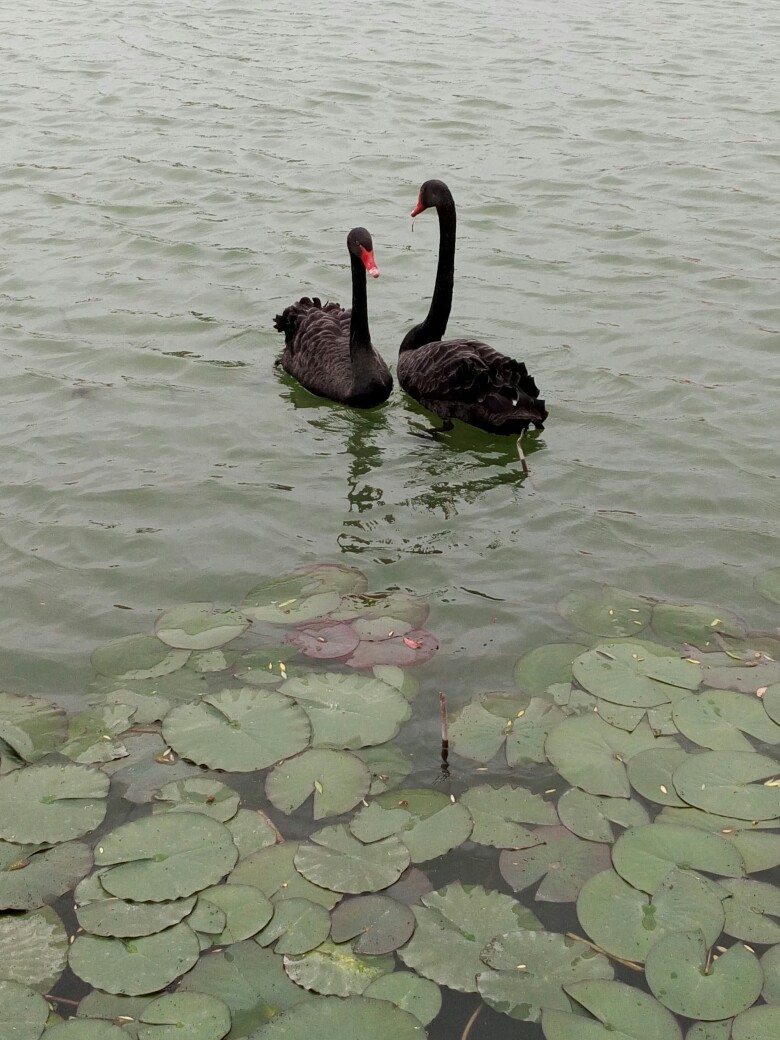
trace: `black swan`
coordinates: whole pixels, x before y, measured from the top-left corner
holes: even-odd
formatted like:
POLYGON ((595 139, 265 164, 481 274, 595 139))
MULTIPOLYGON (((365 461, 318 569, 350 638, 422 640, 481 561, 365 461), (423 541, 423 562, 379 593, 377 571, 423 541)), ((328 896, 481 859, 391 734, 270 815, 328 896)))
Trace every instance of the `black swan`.
POLYGON ((451 429, 453 417, 486 431, 518 435, 518 454, 526 470, 519 438, 531 424, 541 430, 548 414, 535 383, 524 363, 516 361, 481 341, 467 339, 443 340, 452 304, 456 234, 456 210, 452 194, 446 184, 439 180, 428 180, 422 185, 412 218, 431 206, 435 207, 439 217, 440 239, 437 274, 429 311, 424 321, 407 332, 400 347, 397 374, 401 387, 421 404, 444 420, 441 430, 451 429))
POLYGON ((352 309, 347 311, 335 302, 321 303, 320 299, 302 298, 275 317, 274 328, 285 335, 285 348, 276 361, 313 394, 356 407, 369 408, 384 402, 391 392, 393 383, 388 366, 372 346, 368 322, 366 282, 366 272, 376 279, 380 273, 375 261, 371 236, 366 229, 358 227, 350 230, 347 240, 352 276, 352 309))

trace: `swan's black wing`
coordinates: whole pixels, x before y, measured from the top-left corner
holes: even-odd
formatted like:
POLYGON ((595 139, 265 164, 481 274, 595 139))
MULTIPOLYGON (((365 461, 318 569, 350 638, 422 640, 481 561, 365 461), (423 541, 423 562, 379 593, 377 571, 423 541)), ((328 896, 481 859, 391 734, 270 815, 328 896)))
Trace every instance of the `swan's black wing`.
POLYGON ((285 348, 276 361, 288 372, 313 393, 336 400, 344 399, 352 384, 349 338, 351 311, 343 309, 336 301, 322 304, 319 298, 302 298, 274 318, 274 328, 285 335, 285 348))
POLYGON ((483 342, 463 339, 430 343, 418 348, 401 352, 398 364, 398 378, 403 389, 427 408, 444 419, 457 418, 485 430, 504 433, 520 433, 532 424, 541 430, 547 413, 534 380, 523 363, 508 357, 483 342))

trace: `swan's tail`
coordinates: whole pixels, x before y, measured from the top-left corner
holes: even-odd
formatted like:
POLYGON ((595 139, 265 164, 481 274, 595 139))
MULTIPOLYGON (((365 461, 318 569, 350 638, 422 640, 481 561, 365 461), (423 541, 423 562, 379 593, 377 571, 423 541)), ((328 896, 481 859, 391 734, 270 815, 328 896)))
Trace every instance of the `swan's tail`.
POLYGON ((301 321, 313 310, 322 310, 328 308, 328 303, 324 308, 319 298, 312 298, 305 297, 289 306, 280 314, 274 318, 274 326, 275 330, 285 335, 286 344, 290 344, 301 321))

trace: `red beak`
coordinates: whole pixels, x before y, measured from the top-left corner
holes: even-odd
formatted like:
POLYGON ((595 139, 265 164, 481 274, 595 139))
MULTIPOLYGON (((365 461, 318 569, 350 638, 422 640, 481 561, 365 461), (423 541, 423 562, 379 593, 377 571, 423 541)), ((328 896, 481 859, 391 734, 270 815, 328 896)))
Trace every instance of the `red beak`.
POLYGON ((421 213, 426 208, 423 204, 422 200, 421 193, 419 194, 417 203, 415 207, 411 212, 411 217, 415 217, 421 213))
POLYGON ((371 277, 376 278, 380 277, 380 272, 375 260, 373 250, 370 251, 361 246, 361 258, 367 272, 371 277))

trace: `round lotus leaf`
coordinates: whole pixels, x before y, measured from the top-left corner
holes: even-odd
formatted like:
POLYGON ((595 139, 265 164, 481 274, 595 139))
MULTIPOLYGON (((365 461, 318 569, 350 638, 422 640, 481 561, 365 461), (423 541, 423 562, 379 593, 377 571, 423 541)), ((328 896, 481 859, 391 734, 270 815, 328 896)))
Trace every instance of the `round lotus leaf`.
POLYGON ((571 1004, 562 986, 586 979, 613 979, 613 970, 607 958, 592 951, 584 942, 544 930, 516 930, 490 940, 481 953, 481 958, 490 970, 484 970, 477 977, 478 989, 485 1002, 496 1010, 513 1018, 525 1021, 539 1021, 543 1008, 569 1011, 571 1004))
MULTIPOLYGON (((364 621, 381 621, 387 624, 392 621, 405 621, 412 629, 421 627, 427 619, 429 612, 429 606, 423 598, 404 589, 386 592, 358 594, 346 596, 338 609, 331 613, 332 617, 342 620, 354 621, 360 618, 364 621)), ((392 638, 389 634, 392 629, 388 628, 388 638, 392 638)))
POLYGON ((402 668, 417 667, 430 661, 439 648, 439 641, 431 632, 418 628, 410 629, 404 636, 398 636, 380 641, 361 641, 353 652, 345 661, 348 666, 357 669, 372 669, 378 666, 394 666, 402 668))
POLYGON ((720 835, 678 825, 655 822, 646 826, 631 828, 618 839, 612 850, 612 860, 616 871, 631 885, 646 892, 653 893, 673 868, 706 872, 726 877, 741 877, 744 872, 744 862, 733 844, 720 835))
POLYGON ((589 794, 577 788, 571 788, 559 798, 557 809, 561 823, 574 834, 587 840, 599 842, 613 842, 615 838, 613 823, 625 828, 644 824, 649 822, 648 814, 639 803, 631 799, 602 797, 589 794))
POLYGON ((126 1040, 128 1035, 126 1031, 118 1026, 108 1022, 78 1018, 72 1018, 66 1021, 60 1022, 47 1029, 45 1034, 46 1040, 99 1040, 126 1040))
POLYGON ((562 826, 536 828, 534 835, 534 847, 517 850, 503 850, 499 858, 499 867, 502 875, 513 890, 521 891, 542 878, 535 898, 540 901, 559 902, 574 901, 586 880, 610 866, 610 855, 609 846, 579 839, 562 826))
POLYGON ((216 647, 212 649, 196 651, 192 653, 187 663, 187 668, 201 675, 215 673, 228 670, 234 666, 240 655, 239 647, 227 648, 216 647))
POLYGON ((714 649, 718 646, 715 638, 716 634, 742 638, 746 635, 746 627, 743 621, 730 611, 703 605, 677 605, 659 602, 654 608, 652 618, 652 626, 657 635, 661 638, 677 644, 691 644, 702 651, 714 649))
POLYGON ((551 684, 572 681, 573 676, 571 666, 572 660, 588 649, 585 645, 574 643, 555 643, 536 647, 519 659, 514 668, 514 680, 517 687, 532 696, 542 696, 551 684))
POLYGON ((0 838, 17 843, 44 843, 53 844, 68 841, 96 828, 105 817, 109 779, 101 772, 74 764, 40 764, 0 776, 0 838))
POLYGON ((424 1040, 425 1032, 420 1022, 410 1013, 385 1001, 358 996, 343 998, 332 996, 297 1006, 279 1016, 253 1036, 253 1040, 310 1040, 314 1035, 320 1040, 343 1040, 347 1038, 370 1037, 374 1040, 424 1040))
POLYGON ((747 734, 762 742, 773 745, 780 743, 780 725, 772 721, 760 700, 747 695, 727 690, 710 690, 689 697, 674 706, 673 718, 680 732, 699 745, 715 750, 753 752, 753 744, 742 734, 747 734))
POLYGON ((780 818, 776 818, 764 820, 751 820, 725 816, 690 807, 683 808, 665 807, 656 818, 656 822, 663 823, 673 823, 714 832, 719 832, 727 836, 746 830, 759 831, 780 828, 780 818))
POLYGON ((288 575, 259 584, 248 593, 243 604, 243 610, 256 620, 288 625, 310 620, 329 613, 338 607, 343 596, 365 591, 367 584, 365 577, 357 569, 338 565, 306 565, 288 575))
POLYGON ((309 744, 310 726, 306 713, 286 697, 271 691, 258 691, 250 688, 228 689, 205 697, 197 703, 179 705, 168 714, 163 724, 163 736, 179 754, 190 760, 209 767, 237 772, 247 772, 265 768, 301 751, 309 744))
POLYGON ((284 955, 284 965, 286 973, 297 985, 321 994, 345 997, 361 994, 370 982, 393 970, 395 962, 392 955, 364 957, 357 953, 354 944, 347 943, 337 944, 326 940, 321 946, 301 955, 284 955))
POLYGON ((282 681, 288 678, 288 672, 293 668, 287 663, 300 655, 297 647, 282 644, 257 650, 245 650, 237 659, 232 668, 233 675, 243 683, 253 686, 276 686, 282 681))
POLYGON ((49 1006, 40 994, 18 982, 7 980, 0 980, 0 1036, 17 1040, 38 1040, 44 1030, 49 1014, 49 1006))
POLYGON ((532 698, 525 709, 515 719, 510 721, 506 739, 506 754, 507 764, 512 768, 530 763, 544 763, 546 759, 546 740, 548 735, 565 717, 561 708, 541 698, 532 698))
POLYGON ((230 831, 239 853, 239 859, 243 859, 261 849, 275 844, 280 836, 271 820, 260 810, 239 809, 235 816, 225 822, 230 831))
POLYGON ((305 710, 311 721, 313 742, 321 747, 340 748, 356 748, 384 743, 396 735, 402 722, 409 718, 411 710, 407 701, 397 689, 373 677, 352 674, 321 673, 287 680, 280 689, 280 693, 292 698, 305 710))
POLYGON ((159 640, 171 647, 190 650, 206 650, 221 646, 238 637, 249 627, 250 621, 246 616, 231 608, 225 609, 216 607, 213 603, 190 603, 166 610, 158 618, 155 625, 155 634, 159 640))
POLYGON ((469 837, 473 826, 471 815, 463 805, 452 801, 442 792, 424 788, 385 792, 357 814, 350 825, 351 832, 362 842, 371 842, 394 835, 398 836, 409 850, 413 862, 417 863, 440 857, 461 844, 469 837))
POLYGON ((345 900, 331 913, 331 937, 335 943, 343 943, 354 939, 353 947, 356 953, 374 955, 390 953, 408 941, 415 927, 415 918, 409 907, 385 895, 367 895, 345 900))
POLYGON ((125 758, 128 754, 125 744, 120 740, 116 739, 116 735, 123 733, 128 729, 135 714, 135 708, 125 703, 94 707, 71 718, 68 725, 68 740, 60 749, 60 753, 70 758, 75 762, 86 765, 108 762, 120 758, 125 758))
POLYGON ((651 606, 645 599, 623 590, 602 585, 571 592, 564 596, 557 605, 558 612, 574 626, 588 633, 616 638, 630 637, 638 634, 650 622, 651 606))
POLYGON ((572 668, 575 678, 589 692, 607 701, 637 708, 649 708, 670 701, 677 690, 695 690, 701 684, 701 671, 698 665, 686 660, 657 656, 640 643, 625 642, 603 644, 582 654, 573 661, 572 668))
POLYGON ((767 689, 762 701, 765 710, 771 720, 780 725, 780 683, 775 683, 767 689))
MULTIPOLYGON (((504 744, 512 725, 511 721, 488 710, 479 699, 464 706, 451 723, 449 727, 450 748, 463 758, 482 763, 488 763, 493 758, 504 744)), ((525 707, 524 701, 521 708, 525 707)))
POLYGON ((624 763, 639 752, 651 747, 660 748, 679 747, 672 738, 655 736, 646 722, 640 723, 632 733, 609 725, 593 713, 567 718, 551 731, 546 742, 547 757, 560 774, 571 784, 582 788, 592 794, 628 798, 631 793, 624 763))
POLYGON ((265 927, 253 937, 262 946, 268 946, 275 942, 275 950, 277 954, 301 954, 320 946, 327 938, 330 932, 330 916, 324 907, 309 900, 298 898, 289 898, 275 901, 273 917, 265 927))
POLYGON ((54 703, 37 697, 17 695, 0 691, 0 740, 5 741, 24 761, 33 762, 53 751, 64 741, 67 731, 66 712, 54 703))
POLYGON ((529 909, 507 895, 478 886, 464 886, 457 882, 422 897, 423 905, 412 907, 418 925, 411 939, 399 952, 402 961, 419 974, 438 983, 463 992, 477 992, 476 977, 485 967, 479 956, 484 946, 492 937, 519 929, 535 929, 541 925, 529 909))
POLYGON ((274 912, 273 904, 253 886, 234 884, 218 885, 207 888, 201 892, 201 897, 220 908, 226 914, 226 923, 222 933, 214 940, 217 945, 225 945, 239 942, 256 934, 268 923, 274 912))
POLYGON ((295 855, 294 862, 296 869, 312 883, 336 892, 355 894, 383 889, 394 883, 410 863, 410 853, 406 846, 394 836, 365 845, 354 837, 343 824, 323 828, 311 835, 311 843, 301 845, 295 855))
POLYGON ((772 603, 780 604, 780 567, 775 567, 764 571, 754 579, 754 586, 757 592, 772 603))
POLYGON ((434 886, 427 875, 416 867, 410 866, 396 883, 384 890, 386 895, 409 906, 420 903, 423 896, 434 890, 434 886))
MULTIPOLYGON (((195 908, 187 919, 187 923, 200 937, 208 935, 209 941, 206 946, 212 945, 215 940, 214 937, 221 934, 225 928, 227 917, 225 912, 215 904, 211 902, 200 894, 195 908)), ((200 947, 205 948, 202 942, 200 947)))
POLYGON ((685 1040, 730 1040, 731 1032, 732 1019, 728 1019, 714 1022, 699 1022, 694 1024, 686 1033, 685 1040))
POLYGON ((650 1037, 654 1040, 681 1040, 682 1032, 675 1018, 664 1006, 648 994, 621 982, 601 980, 586 980, 566 985, 566 992, 593 1015, 594 1019, 588 1019, 579 1014, 552 1009, 543 1011, 542 1026, 546 1040, 606 1040, 610 1036, 616 1040, 636 1040, 650 1037))
POLYGON ((224 1002, 211 995, 186 992, 167 994, 147 1004, 140 1016, 139 1022, 148 1025, 154 1025, 154 1029, 139 1029, 139 1040, 180 1040, 183 1029, 188 1040, 221 1040, 231 1029, 230 1010, 224 1002))
POLYGON ((420 688, 420 683, 411 673, 395 665, 375 665, 372 669, 372 674, 377 678, 393 686, 400 691, 408 702, 412 702, 418 695, 420 688))
POLYGON ((745 871, 749 874, 772 869, 780 864, 780 835, 743 829, 727 834, 728 839, 735 845, 745 864, 745 871))
POLYGON ((688 756, 687 752, 678 747, 651 748, 634 755, 627 764, 627 773, 630 784, 637 792, 649 801, 665 806, 683 807, 687 805, 677 795, 672 778, 674 771, 688 756))
POLYGON ((370 773, 364 762, 346 751, 310 749, 277 765, 269 773, 266 779, 266 794, 273 805, 282 812, 289 814, 299 807, 313 794, 313 815, 315 820, 347 812, 365 798, 370 788, 370 773))
POLYGON ((52 902, 75 885, 91 869, 93 861, 92 850, 81 842, 69 842, 49 848, 35 845, 16 845, 0 841, 0 909, 27 910, 36 908, 52 902))
POLYGON ((356 630, 347 623, 328 619, 302 625, 287 636, 287 642, 301 650, 304 656, 317 660, 330 660, 347 657, 355 650, 360 642, 360 636, 356 630))
POLYGON ((69 953, 69 965, 76 975, 92 985, 109 992, 135 995, 154 992, 163 988, 190 969, 198 959, 200 950, 196 935, 186 923, 179 923, 163 931, 151 935, 125 939, 78 935, 72 944, 69 953))
MULTIPOLYGON (((284 970, 282 958, 260 947, 252 939, 227 947, 219 953, 203 957, 178 985, 177 992, 191 992, 208 994, 222 1000, 230 1008, 233 1027, 233 1035, 237 1037, 255 1036, 254 1031, 286 1009, 303 1001, 311 1001, 311 995, 290 981, 284 970)), ((314 1035, 322 1035, 319 1030, 308 1038, 314 1035)))
POLYGON ((157 932, 181 921, 192 911, 196 900, 195 896, 166 902, 146 903, 125 901, 109 895, 102 886, 99 874, 94 874, 80 883, 74 893, 77 918, 82 929, 95 935, 120 938, 141 936, 157 932))
POLYGON ((582 886, 577 903, 577 912, 581 925, 594 943, 613 956, 643 963, 650 948, 663 936, 674 931, 700 929, 709 943, 714 943, 723 928, 724 912, 720 897, 709 883, 686 871, 671 870, 652 897, 627 884, 614 870, 607 870, 590 879, 582 886))
POLYGON ((162 786, 155 796, 157 804, 153 807, 154 811, 183 811, 201 813, 225 823, 233 817, 238 810, 240 799, 238 793, 223 783, 206 777, 192 777, 174 781, 162 786))
POLYGON ((780 944, 772 947, 766 951, 761 959, 761 965, 764 977, 764 986, 762 992, 763 999, 769 1004, 780 1005, 780 944))
POLYGON ((441 1009, 442 1001, 441 991, 436 983, 410 972, 395 971, 381 977, 370 984, 363 992, 364 996, 391 1002, 401 1009, 410 1013, 425 1026, 436 1017, 441 1009))
POLYGON ((761 992, 763 973, 757 957, 740 944, 734 945, 719 957, 708 962, 706 943, 701 931, 674 932, 659 940, 649 951, 645 966, 648 985, 658 1000, 675 1013, 694 1019, 717 1020, 733 1016, 745 1010, 753 1004, 761 992))
POLYGON ((105 993, 99 990, 92 990, 80 1001, 76 1014, 79 1018, 113 1020, 124 1016, 128 1019, 137 1019, 144 1008, 151 1001, 149 996, 132 996, 105 993))
POLYGON ((743 879, 723 881, 723 886, 730 893, 731 898, 724 900, 725 920, 724 931, 729 935, 750 943, 771 944, 780 943, 780 924, 771 918, 780 916, 780 890, 776 885, 743 879))
POLYGON ((246 857, 237 865, 228 878, 228 883, 247 884, 259 889, 268 898, 276 902, 283 899, 301 898, 309 900, 330 910, 340 901, 341 895, 309 881, 297 871, 294 862, 300 843, 288 841, 259 851, 246 857))
POLYGON ((186 663, 191 651, 183 649, 173 649, 154 636, 138 634, 120 638, 98 648, 93 652, 91 660, 96 671, 103 676, 120 679, 148 679, 160 677, 176 671, 186 663))
POLYGON ((532 793, 524 788, 505 785, 497 788, 484 784, 465 791, 461 798, 461 802, 473 817, 474 825, 470 837, 475 843, 502 848, 525 848, 537 842, 532 833, 522 823, 550 825, 557 823, 557 815, 554 806, 538 795, 532 793))
POLYGON ((371 748, 356 749, 353 753, 368 766, 371 780, 369 794, 378 795, 389 789, 396 788, 406 779, 412 768, 411 760, 401 749, 394 746, 380 746, 371 748))
POLYGON ((731 1034, 732 1040, 775 1040, 780 1034, 780 1008, 763 1006, 750 1009, 737 1016, 734 1020, 731 1034))
POLYGON ((678 794, 686 803, 709 812, 752 820, 770 819, 780 815, 780 787, 775 783, 757 784, 753 782, 776 777, 777 765, 776 760, 755 753, 734 751, 730 752, 711 751, 690 757, 674 770, 673 781, 678 794))
POLYGON ((58 981, 66 965, 68 942, 67 933, 58 915, 50 907, 46 906, 23 914, 0 916, 0 979, 18 982, 42 993, 48 993, 58 981))
POLYGON ((237 852, 229 830, 221 823, 201 814, 177 812, 148 816, 123 825, 104 837, 95 849, 95 863, 100 866, 111 866, 101 876, 101 884, 111 894, 127 900, 158 902, 185 897, 219 881, 236 864, 237 852))

